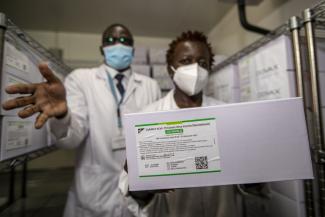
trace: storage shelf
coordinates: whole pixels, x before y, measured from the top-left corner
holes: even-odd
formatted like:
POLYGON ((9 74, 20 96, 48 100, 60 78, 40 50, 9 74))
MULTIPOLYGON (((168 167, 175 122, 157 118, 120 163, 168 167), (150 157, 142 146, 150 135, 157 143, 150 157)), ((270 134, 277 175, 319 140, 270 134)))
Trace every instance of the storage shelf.
POLYGON ((11 168, 19 166, 28 161, 30 161, 43 156, 57 150, 58 148, 54 146, 50 146, 50 147, 43 148, 17 157, 0 162, 0 172, 8 170, 11 168))

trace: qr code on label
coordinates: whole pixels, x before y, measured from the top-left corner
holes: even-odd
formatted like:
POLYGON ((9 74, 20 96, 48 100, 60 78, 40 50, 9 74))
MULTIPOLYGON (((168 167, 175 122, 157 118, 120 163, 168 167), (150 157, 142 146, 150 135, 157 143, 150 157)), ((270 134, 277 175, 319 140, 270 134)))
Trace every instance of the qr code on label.
POLYGON ((195 157, 195 161, 196 169, 208 169, 208 161, 207 156, 202 156, 200 157, 195 157))

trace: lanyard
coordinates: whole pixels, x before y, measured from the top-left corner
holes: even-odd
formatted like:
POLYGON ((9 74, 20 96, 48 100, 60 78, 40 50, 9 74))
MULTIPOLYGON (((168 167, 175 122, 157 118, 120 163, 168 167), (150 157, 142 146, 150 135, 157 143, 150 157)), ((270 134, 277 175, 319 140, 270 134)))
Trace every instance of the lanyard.
POLYGON ((118 99, 116 91, 115 86, 113 79, 109 73, 110 72, 107 72, 108 80, 110 88, 116 103, 117 107, 117 116, 118 118, 117 123, 119 128, 122 128, 122 122, 121 118, 120 105, 121 105, 123 101, 123 97, 125 96, 121 96, 121 100, 119 102, 118 99))

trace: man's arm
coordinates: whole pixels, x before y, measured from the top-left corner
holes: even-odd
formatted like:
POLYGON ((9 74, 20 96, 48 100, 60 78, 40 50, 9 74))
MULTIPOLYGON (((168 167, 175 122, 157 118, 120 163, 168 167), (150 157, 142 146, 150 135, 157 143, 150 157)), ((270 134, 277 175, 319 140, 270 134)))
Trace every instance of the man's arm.
POLYGON ((65 80, 65 86, 67 94, 68 112, 64 117, 58 118, 52 118, 50 121, 50 128, 52 133, 56 139, 56 145, 63 148, 74 148, 80 145, 88 133, 89 128, 88 113, 88 109, 87 104, 82 86, 82 82, 78 78, 78 72, 72 72, 65 80))

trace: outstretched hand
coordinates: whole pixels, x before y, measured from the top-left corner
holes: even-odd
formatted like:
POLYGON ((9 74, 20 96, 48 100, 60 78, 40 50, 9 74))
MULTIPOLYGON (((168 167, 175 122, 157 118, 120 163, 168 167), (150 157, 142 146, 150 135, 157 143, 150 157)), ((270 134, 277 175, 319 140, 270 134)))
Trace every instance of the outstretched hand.
POLYGON ((54 117, 58 118, 66 116, 68 110, 66 98, 66 92, 63 83, 54 74, 45 62, 44 63, 39 65, 39 69, 41 74, 46 80, 46 82, 29 84, 17 84, 9 86, 5 89, 8 94, 31 94, 27 96, 18 97, 14 99, 9 100, 3 103, 2 106, 5 110, 10 110, 23 107, 25 108, 18 112, 18 116, 22 118, 26 118, 31 116, 38 112, 39 114, 35 122, 35 128, 39 129, 44 125, 49 118, 54 117))

